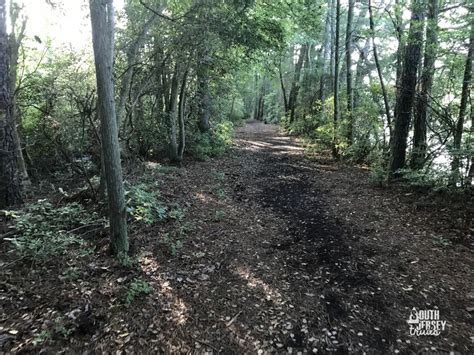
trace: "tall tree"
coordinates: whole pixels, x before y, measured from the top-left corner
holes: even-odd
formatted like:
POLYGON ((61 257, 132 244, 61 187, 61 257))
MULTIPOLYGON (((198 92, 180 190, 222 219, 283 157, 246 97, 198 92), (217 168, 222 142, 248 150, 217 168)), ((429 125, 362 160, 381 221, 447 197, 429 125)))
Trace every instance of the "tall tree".
POLYGON ((168 102, 167 114, 168 118, 168 132, 170 145, 169 146, 169 150, 170 158, 171 162, 175 163, 179 161, 178 144, 178 101, 179 79, 178 80, 179 72, 179 65, 176 61, 171 81, 170 96, 168 102))
POLYGON ((323 111, 325 107, 326 93, 327 85, 331 81, 327 79, 331 77, 332 68, 327 66, 330 65, 332 52, 332 16, 333 0, 327 0, 327 10, 325 18, 324 39, 323 49, 322 54, 322 71, 321 75, 320 84, 319 99, 321 103, 321 107, 323 111))
POLYGON ((307 57, 308 51, 308 44, 305 43, 301 45, 299 53, 298 60, 295 66, 294 76, 293 79, 292 84, 289 95, 288 105, 287 109, 290 111, 286 113, 289 113, 290 117, 290 122, 293 122, 295 118, 295 114, 297 103, 298 95, 300 87, 300 83, 301 71, 303 67, 304 62, 307 57))
POLYGON ((335 34, 334 51, 335 55, 334 60, 334 85, 333 89, 334 95, 334 102, 333 125, 333 133, 332 154, 336 159, 339 155, 337 144, 337 134, 339 115, 339 46, 340 24, 340 15, 341 9, 340 0, 336 0, 335 34))
POLYGON ((25 162, 21 145, 21 141, 18 129, 20 115, 16 103, 17 89, 16 85, 17 81, 18 63, 19 53, 20 47, 25 35, 27 20, 26 16, 22 17, 20 21, 22 7, 11 0, 10 7, 11 32, 9 37, 10 73, 10 88, 12 104, 12 110, 14 117, 13 133, 15 144, 15 148, 19 173, 21 178, 22 188, 31 184, 25 162))
POLYGON ((127 233, 127 215, 123 184, 115 106, 113 75, 112 71, 113 65, 114 39, 114 13, 113 0, 90 0, 90 8, 93 46, 96 72, 98 99, 97 103, 99 116, 101 122, 102 152, 105 176, 107 185, 111 240, 112 251, 118 255, 126 254, 129 249, 129 245, 127 233))
POLYGON ((179 142, 178 143, 178 162, 181 163, 183 159, 186 141, 185 122, 186 100, 186 90, 187 78, 189 70, 187 68, 183 75, 182 80, 179 98, 178 115, 179 142))
POLYGON ((423 64, 423 70, 421 76, 421 88, 417 99, 414 117, 414 124, 413 147, 410 165, 411 169, 421 169, 424 165, 427 147, 427 139, 426 134, 427 122, 429 115, 429 104, 433 82, 434 67, 437 51, 437 35, 438 31, 437 24, 438 20, 439 0, 430 0, 428 4, 428 11, 426 31, 426 35, 425 50, 423 64))
MULTIPOLYGON (((398 43, 396 55, 396 98, 398 98, 400 91, 400 87, 401 87, 400 83, 402 71, 403 53, 404 44, 403 37, 403 29, 402 8, 402 4, 403 0, 395 0, 395 6, 394 10, 395 14, 393 23, 394 23, 396 37, 398 43)), ((396 110, 396 106, 394 109, 394 117, 397 114, 396 110)))
POLYGON ((210 79, 210 58, 209 51, 206 47, 203 51, 199 60, 197 71, 197 80, 198 88, 197 93, 199 109, 199 123, 198 121, 199 128, 202 133, 208 132, 210 128, 211 106, 211 100, 209 83, 210 79))
POLYGON ((347 100, 347 113, 348 119, 347 138, 350 144, 352 143, 353 135, 353 116, 354 101, 352 77, 352 56, 353 28, 354 6, 355 0, 349 0, 348 7, 348 11, 346 31, 345 49, 346 53, 346 78, 347 100))
POLYGON ((10 75, 9 68, 10 62, 8 46, 9 47, 6 23, 7 17, 6 0, 0 0, 0 182, 0 208, 18 204, 22 202, 20 177, 18 171, 15 147, 14 128, 15 122, 11 98, 10 75))
POLYGON ((423 37, 423 24, 424 0, 412 0, 411 11, 412 11, 408 36, 404 54, 402 75, 400 85, 400 94, 397 98, 396 107, 395 127, 391 139, 391 153, 389 167, 390 176, 393 176, 396 171, 405 167, 407 142, 415 95, 418 67, 420 62, 423 37))
POLYGON ((375 27, 373 15, 373 11, 372 4, 371 0, 368 1, 369 19, 369 24, 372 41, 374 59, 379 79, 384 103, 386 118, 387 116, 387 123, 390 133, 390 137, 392 137, 392 124, 390 106, 387 91, 385 85, 378 54, 377 47, 375 41, 375 27))
POLYGON ((458 117, 455 125, 454 132, 453 146, 454 154, 451 166, 453 177, 452 183, 454 182, 459 174, 460 160, 459 155, 459 151, 461 148, 462 137, 466 112, 470 94, 472 75, 472 65, 474 54, 474 24, 471 18, 471 25, 470 36, 468 52, 465 64, 464 71, 461 99, 458 117))

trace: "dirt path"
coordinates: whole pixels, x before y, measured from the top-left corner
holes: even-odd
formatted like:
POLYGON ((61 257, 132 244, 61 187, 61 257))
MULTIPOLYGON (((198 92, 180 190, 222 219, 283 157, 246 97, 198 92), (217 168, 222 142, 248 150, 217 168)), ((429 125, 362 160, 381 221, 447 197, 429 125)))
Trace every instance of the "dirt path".
MULTIPOLYGON (((140 258, 139 274, 153 286, 154 292, 125 310, 115 307, 117 279, 130 278, 137 273, 100 264, 94 266, 108 270, 91 276, 89 301, 93 315, 89 323, 93 330, 54 344, 53 348, 76 350, 151 352, 178 352, 265 353, 269 352, 320 353, 418 353, 424 351, 453 351, 465 354, 472 353, 472 309, 474 305, 472 241, 465 231, 472 232, 469 212, 452 205, 450 210, 456 225, 446 223, 446 211, 421 203, 419 195, 373 188, 364 170, 340 166, 323 157, 308 158, 300 146, 279 132, 277 127, 256 122, 251 122, 238 130, 233 150, 223 157, 200 163, 193 163, 163 179, 163 194, 187 206, 186 218, 190 230, 176 255, 164 253, 162 239, 167 227, 150 228, 135 239, 135 249, 140 258), (440 310, 440 320, 448 322, 439 336, 410 336, 407 321, 412 308, 440 310), (447 240, 459 241, 448 245, 447 240)), ((66 304, 64 311, 78 306, 66 304)))

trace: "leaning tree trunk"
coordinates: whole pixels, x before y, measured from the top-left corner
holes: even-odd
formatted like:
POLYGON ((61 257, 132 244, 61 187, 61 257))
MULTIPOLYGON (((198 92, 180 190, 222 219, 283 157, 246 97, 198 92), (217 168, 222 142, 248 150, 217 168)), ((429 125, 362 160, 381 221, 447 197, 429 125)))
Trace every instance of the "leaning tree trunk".
POLYGON ((369 70, 367 60, 370 48, 370 40, 368 37, 363 48, 359 49, 359 58, 356 69, 354 87, 354 98, 353 105, 354 109, 358 108, 361 97, 361 93, 360 89, 362 88, 363 80, 364 77, 369 74, 369 70))
POLYGON ((470 93, 472 74, 472 63, 474 55, 474 24, 471 23, 470 39, 468 52, 465 64, 465 69, 463 79, 461 98, 459 113, 454 132, 453 149, 454 154, 451 166, 453 177, 451 183, 454 184, 459 174, 460 161, 459 154, 461 147, 462 138, 465 116, 470 93))
POLYGON ((429 103, 433 82, 434 66, 437 50, 437 32, 438 10, 439 0, 430 0, 428 6, 425 52, 424 56, 423 71, 421 75, 421 89, 416 104, 413 127, 414 128, 413 143, 413 147, 410 165, 411 169, 420 169, 424 166, 427 147, 427 139, 426 135, 427 123, 429 112, 429 103))
POLYGON ((335 52, 334 61, 334 97, 333 95, 334 101, 333 126, 332 156, 337 159, 339 156, 337 137, 338 124, 339 116, 339 43, 340 21, 340 0, 336 0, 336 8, 335 31, 335 37, 334 54, 335 52))
POLYGON ((129 96, 130 89, 132 81, 134 71, 134 67, 136 63, 140 47, 142 46, 147 34, 154 22, 158 15, 154 14, 145 22, 137 38, 133 40, 128 49, 126 54, 127 60, 127 67, 122 77, 119 96, 119 101, 117 107, 117 124, 119 131, 125 116, 125 110, 129 96))
POLYGON ((93 46, 95 63, 98 98, 97 104, 101 124, 102 150, 104 167, 108 196, 111 240, 111 247, 113 252, 118 255, 125 255, 129 249, 129 245, 127 233, 127 218, 121 167, 117 125, 115 107, 113 76, 112 72, 113 64, 114 32, 114 15, 113 0, 90 0, 90 6, 93 46))
POLYGON ((391 153, 389 167, 389 172, 392 177, 396 171, 405 167, 405 162, 408 136, 415 96, 417 77, 417 72, 421 55, 421 49, 423 38, 423 13, 424 11, 423 0, 412 0, 412 13, 410 23, 410 28, 404 55, 402 75, 400 85, 400 94, 397 99, 396 108, 397 115, 395 118, 395 125, 391 142, 391 153))
POLYGON ((386 117, 387 117, 387 124, 389 129, 390 135, 390 140, 392 136, 392 124, 389 101, 388 100, 388 95, 386 90, 382 73, 381 66, 379 61, 377 47, 375 41, 375 27, 373 17, 372 5, 371 0, 369 0, 368 4, 369 14, 369 24, 372 41, 374 59, 379 79, 381 87, 384 104, 386 117))
POLYGON ((8 38, 6 27, 6 0, 0 0, 0 208, 22 203, 21 188, 21 182, 17 167, 17 162, 15 152, 14 127, 15 123, 11 98, 10 85, 8 38))
POLYGON ((353 138, 353 119, 354 99, 352 81, 352 56, 351 58, 352 50, 353 26, 353 20, 354 6, 355 0, 349 0, 348 9, 348 13, 346 31, 346 36, 345 47, 346 53, 346 77, 347 99, 347 113, 348 119, 347 134, 346 134, 349 144, 352 144, 353 138))

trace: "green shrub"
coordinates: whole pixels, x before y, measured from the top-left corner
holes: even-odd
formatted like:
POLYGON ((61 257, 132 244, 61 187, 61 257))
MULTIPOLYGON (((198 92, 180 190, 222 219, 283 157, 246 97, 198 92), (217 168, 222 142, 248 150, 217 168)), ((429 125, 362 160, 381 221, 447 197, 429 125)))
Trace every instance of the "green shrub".
POLYGON ((174 205, 171 209, 169 213, 169 217, 179 222, 181 222, 184 220, 185 214, 185 210, 179 206, 178 205, 174 205))
POLYGON ((126 293, 124 301, 126 305, 130 305, 138 296, 150 294, 153 290, 153 289, 146 281, 139 279, 134 279, 130 284, 126 293))
POLYGON ((221 210, 216 210, 214 216, 214 221, 217 222, 223 221, 226 217, 226 215, 225 211, 221 210))
POLYGON ((64 206, 56 207, 46 200, 39 200, 35 203, 29 204, 22 210, 10 214, 15 220, 15 227, 20 235, 12 240, 13 244, 18 252, 24 256, 36 259, 45 259, 51 256, 58 255, 65 253, 71 245, 76 244, 81 246, 81 248, 86 248, 86 244, 84 240, 78 236, 69 232, 81 226, 102 221, 105 225, 105 221, 94 212, 86 211, 79 203, 72 203, 64 206))
POLYGON ((228 121, 217 124, 209 133, 197 133, 193 140, 190 150, 194 157, 200 160, 206 160, 210 157, 219 156, 226 152, 232 143, 233 129, 233 123, 228 121))
POLYGON ((66 339, 73 333, 73 329, 68 325, 66 323, 63 317, 59 316, 61 317, 57 317, 49 328, 44 330, 40 333, 35 336, 33 340, 33 345, 36 346, 44 343, 54 338, 61 338, 66 339))
POLYGON ((158 199, 159 194, 158 191, 149 191, 152 189, 156 189, 156 187, 141 183, 139 184, 128 188, 126 192, 127 199, 128 211, 135 219, 137 221, 141 221, 146 224, 150 225, 156 222, 164 220, 167 216, 167 209, 158 199))

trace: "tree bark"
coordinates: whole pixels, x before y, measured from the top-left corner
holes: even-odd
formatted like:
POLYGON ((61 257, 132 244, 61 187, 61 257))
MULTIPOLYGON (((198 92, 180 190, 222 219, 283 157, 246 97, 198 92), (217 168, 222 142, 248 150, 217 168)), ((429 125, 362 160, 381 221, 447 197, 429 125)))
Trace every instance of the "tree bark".
MULTIPOLYGON (((396 55, 396 99, 398 99, 401 85, 400 85, 402 69, 403 57, 403 50, 404 46, 403 39, 403 31, 402 27, 403 21, 402 16, 402 12, 400 0, 395 0, 395 28, 398 44, 396 55)), ((394 109, 394 116, 397 116, 396 107, 394 109)))
POLYGON ((356 110, 359 105, 360 98, 361 96, 359 90, 362 86, 364 76, 368 74, 369 70, 367 65, 367 61, 368 55, 370 48, 370 40, 371 39, 367 38, 364 47, 361 49, 359 49, 359 59, 357 65, 355 76, 354 89, 354 97, 353 106, 356 110))
POLYGON ((331 43, 332 35, 331 37, 332 29, 331 27, 332 23, 331 19, 332 15, 332 0, 328 0, 328 7, 326 15, 324 38, 323 52, 322 61, 322 70, 320 82, 319 94, 319 98, 321 105, 322 112, 324 112, 325 106, 327 81, 330 76, 330 72, 333 68, 328 68, 329 64, 330 66, 332 42, 331 43))
POLYGON ((334 102, 333 125, 333 134, 332 151, 332 155, 335 159, 339 157, 338 143, 337 135, 339 115, 339 51, 339 43, 340 21, 340 0, 336 0, 336 10, 335 29, 334 60, 334 85, 333 96, 334 102))
POLYGON ((5 0, 0 0, 0 182, 0 208, 4 208, 10 206, 22 203, 21 188, 21 181, 18 170, 15 152, 14 128, 15 122, 12 105, 9 68, 10 62, 8 44, 8 38, 6 26, 7 12, 5 0))
POLYGON ((390 137, 392 137, 392 124, 390 108, 387 92, 385 86, 381 68, 379 61, 376 43, 375 42, 375 27, 373 17, 372 5, 371 0, 369 0, 368 4, 369 12, 369 24, 372 41, 374 58, 375 63, 380 83, 381 87, 384 104, 387 119, 387 123, 390 133, 390 137))
POLYGON ((199 106, 199 128, 202 133, 207 133, 210 129, 210 122, 209 122, 211 114, 211 101, 209 89, 209 73, 208 54, 205 50, 203 55, 198 66, 197 73, 198 92, 199 106))
POLYGON ((10 55, 10 67, 9 71, 10 79, 10 86, 12 110, 14 118, 13 135, 15 146, 15 153, 17 161, 18 170, 21 178, 22 188, 31 185, 31 183, 26 166, 21 145, 21 140, 18 131, 18 126, 20 122, 19 117, 19 111, 16 104, 17 86, 16 88, 17 80, 17 73, 18 65, 19 49, 24 37, 27 21, 26 17, 23 18, 19 27, 17 29, 17 22, 20 16, 21 8, 15 3, 10 3, 10 15, 12 31, 9 37, 10 55))
POLYGON ((407 142, 413 107, 416 87, 418 66, 420 61, 423 36, 423 13, 424 11, 423 0, 412 0, 412 12, 408 37, 404 55, 400 94, 397 100, 397 115, 395 118, 395 125, 391 141, 391 153, 389 167, 389 172, 391 177, 397 175, 396 171, 405 167, 407 142))
POLYGON ((112 69, 113 65, 114 35, 114 15, 113 0, 90 0, 90 8, 92 31, 98 98, 98 111, 101 123, 102 149, 104 168, 107 185, 111 240, 111 248, 114 253, 120 256, 128 253, 129 247, 127 232, 126 206, 123 186, 115 106, 114 89, 112 69))
POLYGON ((453 138, 453 161, 452 159, 451 169, 453 173, 453 178, 452 185, 459 175, 460 160, 459 153, 461 147, 462 137, 467 106, 470 94, 472 75, 472 63, 474 55, 474 25, 471 21, 470 39, 468 52, 465 64, 460 106, 458 118, 455 127, 453 138))
POLYGON ((353 119, 354 99, 352 81, 352 68, 351 70, 352 62, 352 50, 353 26, 354 6, 355 0, 349 0, 348 7, 348 13, 346 31, 346 39, 345 43, 346 57, 346 78, 347 100, 347 115, 348 119, 347 132, 347 139, 350 145, 353 141, 353 119))
POLYGON ((290 90, 289 97, 288 107, 290 115, 290 122, 294 122, 295 116, 296 104, 300 87, 300 82, 301 70, 303 66, 304 61, 307 56, 308 46, 307 44, 303 44, 300 49, 300 53, 297 62, 295 66, 294 79, 293 77, 292 85, 290 90))
POLYGON ((284 83, 282 71, 281 66, 281 60, 280 58, 279 71, 279 76, 282 93, 284 106, 284 111, 285 113, 288 112, 288 103, 285 85, 284 83))
POLYGON ((185 120, 186 98, 186 86, 188 73, 187 69, 183 75, 180 92, 179 101, 178 115, 179 131, 178 156, 178 160, 180 163, 182 162, 185 148, 185 140, 186 136, 185 127, 185 120))
POLYGON ((169 147, 170 161, 174 163, 178 162, 178 147, 177 128, 178 94, 178 88, 179 84, 178 79, 179 72, 178 63, 176 63, 171 81, 171 88, 170 92, 169 105, 167 111, 168 121, 169 147))
POLYGON ((434 64, 436 59, 437 49, 437 26, 439 7, 439 0, 430 0, 428 4, 428 12, 426 32, 426 38, 423 68, 421 76, 421 87, 419 95, 417 99, 415 111, 413 129, 414 127, 413 146, 410 167, 413 169, 420 169, 424 166, 427 147, 427 139, 426 134, 427 122, 429 115, 429 101, 433 84, 434 64))
POLYGON ((256 70, 254 77, 254 87, 255 95, 254 99, 253 118, 254 120, 258 120, 258 116, 259 104, 259 86, 258 73, 256 70))

